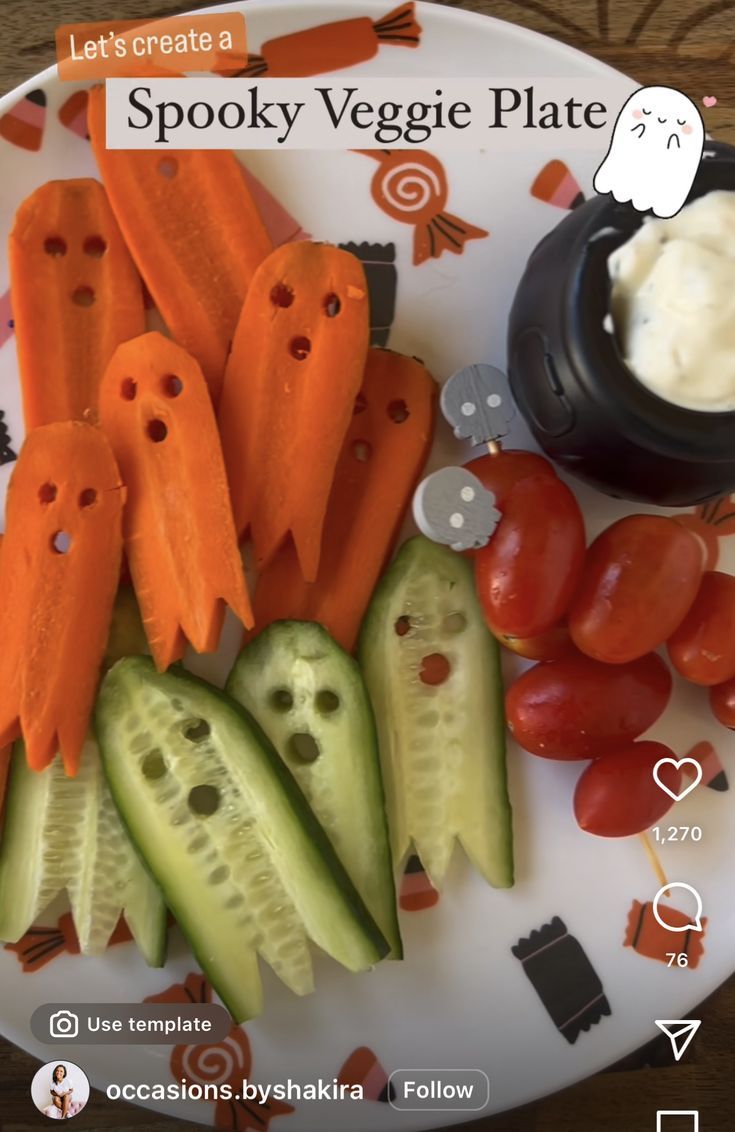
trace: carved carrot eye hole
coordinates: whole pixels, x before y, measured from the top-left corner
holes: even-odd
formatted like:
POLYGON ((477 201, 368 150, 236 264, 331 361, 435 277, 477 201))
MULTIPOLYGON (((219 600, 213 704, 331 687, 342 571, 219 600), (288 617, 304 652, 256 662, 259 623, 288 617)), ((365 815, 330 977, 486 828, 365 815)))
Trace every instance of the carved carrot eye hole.
POLYGON ((67 251, 67 245, 65 240, 59 236, 50 236, 45 239, 44 244, 44 250, 46 254, 55 258, 61 257, 65 255, 67 251))
POLYGON ((83 248, 84 253, 92 258, 101 259, 107 251, 107 243, 102 236, 94 235, 89 237, 84 241, 83 248))
POLYGON ((45 482, 39 489, 38 496, 41 503, 46 505, 52 503, 56 499, 57 493, 56 485, 51 482, 45 482))
POLYGON ((291 287, 283 283, 277 283, 272 288, 270 294, 270 300, 274 306, 285 308, 289 307, 292 303, 294 299, 294 293, 291 287))
POLYGON ((341 309, 341 303, 339 298, 335 293, 331 292, 323 299, 323 308, 326 315, 331 318, 336 317, 339 313, 341 309))

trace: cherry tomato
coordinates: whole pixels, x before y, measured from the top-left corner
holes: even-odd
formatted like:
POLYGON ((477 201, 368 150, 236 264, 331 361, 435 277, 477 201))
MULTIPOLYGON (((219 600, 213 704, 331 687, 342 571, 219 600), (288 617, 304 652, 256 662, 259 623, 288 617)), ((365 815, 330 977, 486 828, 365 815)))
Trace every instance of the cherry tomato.
POLYGON ((714 570, 717 564, 719 555, 719 528, 712 523, 704 520, 698 515, 694 513, 684 513, 671 517, 678 523, 691 531, 702 543, 705 560, 704 565, 705 571, 714 570))
POLYGON ((702 575, 703 559, 701 544, 686 528, 669 518, 655 515, 632 515, 618 521, 601 533, 589 548, 581 582, 569 614, 569 626, 572 639, 580 650, 592 658, 612 664, 626 663, 651 652, 668 639, 681 623, 694 602, 702 575))
POLYGON ((574 495, 560 479, 546 475, 524 479, 512 489, 506 499, 503 516, 490 542, 475 554, 475 576, 477 591, 488 626, 495 634, 523 638, 534 637, 555 627, 563 618, 575 592, 584 562, 585 546, 584 522, 574 495))
POLYGON ((494 493, 498 509, 502 511, 509 493, 516 484, 532 476, 545 475, 556 479, 556 473, 551 463, 539 454, 523 450, 510 450, 502 449, 496 453, 488 453, 469 462, 466 468, 479 479, 486 488, 494 493))
POLYGON ((626 665, 608 666, 578 654, 572 657, 540 664, 524 673, 510 688, 506 696, 506 715, 509 729, 520 746, 539 756, 559 760, 589 759, 599 757, 638 737, 659 718, 665 709, 671 693, 672 679, 668 668, 658 656, 651 654, 626 665))
POLYGON ((703 575, 695 601, 683 621, 668 640, 667 647, 672 664, 683 677, 696 684, 709 686, 723 683, 735 675, 735 577, 716 571, 709 571, 703 575))
MULTIPOLYGON (((642 741, 624 744, 588 766, 579 778, 574 795, 574 813, 579 826, 588 833, 604 837, 625 837, 645 831, 663 817, 674 804, 674 800, 661 789, 653 777, 653 768, 662 759, 677 759, 670 748, 658 742, 642 741)), ((682 771, 668 762, 659 771, 659 779, 676 794, 681 788, 682 771)))
POLYGON ((711 710, 716 719, 727 728, 735 729, 735 677, 710 689, 709 697, 711 710))
POLYGON ((499 635, 497 640, 506 648, 527 659, 538 661, 547 661, 559 659, 565 656, 577 654, 577 650, 572 641, 566 625, 559 625, 541 634, 528 638, 522 638, 505 635, 499 635))

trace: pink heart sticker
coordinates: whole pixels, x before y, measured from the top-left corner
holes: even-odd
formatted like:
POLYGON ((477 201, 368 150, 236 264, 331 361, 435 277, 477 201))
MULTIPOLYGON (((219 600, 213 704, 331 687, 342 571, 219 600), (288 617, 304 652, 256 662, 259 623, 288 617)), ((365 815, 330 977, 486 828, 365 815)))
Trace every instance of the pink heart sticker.
POLYGON ((714 107, 717 103, 717 98, 714 96, 705 96, 702 100, 705 107, 709 108, 714 107))

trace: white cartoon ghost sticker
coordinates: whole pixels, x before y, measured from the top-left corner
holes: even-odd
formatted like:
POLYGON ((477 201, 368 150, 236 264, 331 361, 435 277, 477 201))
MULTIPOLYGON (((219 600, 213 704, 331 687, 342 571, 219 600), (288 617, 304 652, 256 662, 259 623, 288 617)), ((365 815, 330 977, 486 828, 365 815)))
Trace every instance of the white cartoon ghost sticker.
POLYGON ((701 159, 704 142, 704 125, 698 109, 686 95, 672 88, 660 86, 641 87, 626 101, 617 119, 608 152, 595 174, 593 182, 594 188, 600 194, 610 193, 618 203, 630 202, 637 211, 644 212, 651 210, 659 218, 670 218, 680 211, 689 193, 701 159))

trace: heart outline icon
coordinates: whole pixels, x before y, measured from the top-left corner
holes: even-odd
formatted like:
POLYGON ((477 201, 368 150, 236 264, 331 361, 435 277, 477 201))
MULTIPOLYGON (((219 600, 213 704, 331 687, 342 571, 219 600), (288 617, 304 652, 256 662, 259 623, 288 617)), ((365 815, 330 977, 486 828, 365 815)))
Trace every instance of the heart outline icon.
POLYGON ((655 764, 652 773, 653 778, 657 785, 676 802, 681 801, 699 785, 702 780, 703 774, 702 766, 696 759, 689 757, 683 757, 679 760, 669 757, 664 757, 655 764), (695 770, 694 780, 687 785, 680 793, 676 793, 663 783, 659 776, 659 769, 668 763, 680 771, 685 765, 691 765, 695 770))
POLYGON ((717 98, 714 96, 705 96, 702 100, 705 107, 709 108, 714 107, 717 103, 717 98))

